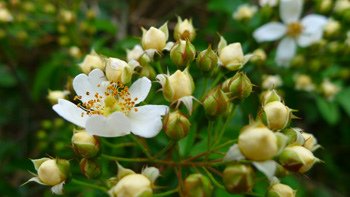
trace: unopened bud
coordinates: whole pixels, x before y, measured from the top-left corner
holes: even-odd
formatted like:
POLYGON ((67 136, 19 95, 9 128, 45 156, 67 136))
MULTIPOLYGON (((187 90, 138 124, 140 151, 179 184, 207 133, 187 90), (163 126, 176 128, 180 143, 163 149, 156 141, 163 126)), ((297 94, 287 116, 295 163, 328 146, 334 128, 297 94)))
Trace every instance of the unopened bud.
POLYGON ((311 151, 302 146, 289 146, 283 150, 279 156, 279 160, 282 166, 291 171, 297 172, 304 173, 311 169, 312 167, 318 160, 313 154, 311 151))
POLYGON ((288 125, 290 121, 292 116, 291 109, 290 109, 281 102, 279 101, 272 101, 274 102, 270 102, 263 106, 264 119, 266 120, 267 125, 270 129, 275 131, 280 130, 284 128, 288 125))
POLYGON ((226 80, 223 84, 222 88, 224 92, 229 94, 229 97, 233 99, 237 98, 240 99, 244 99, 250 95, 252 91, 252 86, 253 86, 249 78, 245 74, 241 72, 237 72, 232 78, 226 80))
POLYGON ((85 131, 81 131, 73 134, 72 139, 71 138, 73 148, 75 152, 75 153, 84 158, 92 158, 96 156, 99 152, 100 150, 100 146, 99 142, 97 138, 89 134, 85 131))
POLYGON ((263 49, 259 48, 260 49, 256 49, 253 53, 250 61, 256 64, 261 64, 265 62, 267 57, 266 53, 263 49))
POLYGON ((132 174, 125 176, 119 180, 115 186, 111 188, 108 192, 111 197, 117 197, 121 196, 130 197, 151 197, 153 194, 152 186, 152 182, 145 176, 141 174, 132 174))
POLYGON ((69 93, 69 91, 65 90, 64 91, 58 90, 53 90, 55 91, 49 90, 49 94, 48 92, 47 98, 51 104, 55 104, 57 103, 59 99, 63 99, 66 98, 66 97, 69 93))
POLYGON ((302 75, 297 75, 295 79, 295 89, 297 90, 301 90, 309 92, 314 90, 315 88, 311 78, 307 75, 301 74, 302 75))
POLYGON ((73 12, 69 10, 60 10, 60 19, 62 19, 64 23, 71 23, 75 20, 75 16, 73 12))
POLYGON ((172 139, 177 140, 184 138, 187 135, 190 128, 190 122, 187 117, 180 112, 179 111, 175 111, 168 114, 164 117, 163 123, 165 132, 168 137, 172 139))
POLYGON ((235 164, 227 167, 225 169, 223 173, 223 182, 226 189, 229 193, 234 193, 232 194, 249 192, 252 190, 254 183, 254 171, 252 167, 248 165, 242 164, 235 164))
POLYGON ((219 59, 222 65, 227 69, 231 71, 235 71, 241 69, 247 62, 251 57, 251 55, 245 55, 244 56, 242 47, 240 43, 234 43, 227 45, 227 44, 226 40, 222 37, 221 36, 220 41, 218 46, 219 58, 219 59))
POLYGON ((13 21, 13 17, 9 11, 6 7, 0 7, 0 22, 9 22, 13 21))
POLYGON ((116 82, 120 82, 124 84, 128 83, 131 81, 133 73, 134 73, 134 67, 126 62, 117 58, 109 58, 105 70, 107 79, 110 81, 116 82))
POLYGON ((194 45, 192 45, 190 41, 179 40, 173 47, 170 52, 170 57, 172 61, 178 68, 182 68, 186 67, 194 60, 196 53, 196 51, 194 45))
POLYGON ((276 90, 273 89, 271 90, 266 91, 261 94, 261 98, 260 98, 262 105, 265 105, 270 102, 278 101, 282 101, 282 97, 278 94, 276 90))
POLYGON ((279 183, 278 183, 271 185, 268 191, 266 196, 269 197, 295 197, 296 193, 296 191, 295 191, 287 185, 279 183))
POLYGON ((148 65, 145 65, 141 67, 141 71, 139 71, 139 74, 142 78, 143 76, 148 78, 150 79, 154 79, 156 75, 156 72, 152 66, 148 65))
POLYGON ((341 26, 340 22, 333 19, 329 19, 325 26, 324 27, 324 32, 325 36, 330 37, 334 36, 338 34, 341 28, 341 26))
POLYGON ((238 7, 238 9, 233 13, 233 17, 235 20, 242 21, 247 21, 251 19, 257 11, 257 6, 247 4, 243 4, 238 7))
POLYGON ((103 70, 105 69, 106 61, 104 58, 99 55, 94 51, 93 50, 90 54, 86 55, 82 63, 79 64, 79 65, 83 72, 87 74, 91 71, 96 68, 103 70))
POLYGON ((326 99, 331 100, 333 100, 335 96, 340 90, 340 88, 333 83, 331 82, 327 79, 323 81, 321 85, 321 90, 323 94, 326 98, 326 99))
POLYGON ((83 175, 89 179, 93 179, 99 177, 101 173, 101 169, 99 164, 94 160, 83 158, 80 162, 80 169, 83 175))
POLYGON ((318 11, 322 13, 326 13, 330 11, 331 11, 331 10, 333 7, 332 3, 333 4, 332 0, 318 0, 317 5, 317 9, 320 10, 318 11))
POLYGON ((39 165, 37 169, 38 175, 39 180, 43 183, 47 185, 53 186, 59 184, 67 179, 69 174, 69 166, 70 166, 68 161, 63 159, 47 159, 47 160, 43 162, 39 165))
POLYGON ((290 145, 300 145, 300 146, 304 144, 305 142, 305 140, 303 136, 302 135, 302 129, 298 128, 288 128, 283 130, 283 134, 287 136, 288 137, 288 141, 287 144, 290 145))
POLYGON ((317 140, 313 134, 304 132, 301 134, 303 136, 305 141, 303 145, 306 148, 311 151, 315 151, 316 149, 320 147, 320 144, 319 146, 317 140))
POLYGON ((231 108, 231 105, 230 100, 226 94, 222 91, 220 87, 218 87, 209 92, 209 93, 204 100, 203 103, 204 108, 207 115, 211 117, 215 117, 226 114, 231 108))
POLYGON ((350 2, 347 0, 337 0, 335 3, 334 7, 334 11, 339 14, 343 14, 345 10, 346 11, 350 9, 350 2))
POLYGON ((162 51, 165 47, 166 46, 166 42, 168 39, 168 29, 167 24, 166 22, 163 26, 158 29, 154 27, 152 27, 148 30, 146 30, 142 28, 143 35, 142 36, 142 41, 141 39, 143 49, 145 50, 149 49, 153 49, 158 51, 162 51))
POLYGON ((181 17, 178 17, 178 21, 174 29, 174 36, 175 40, 181 40, 179 39, 186 40, 192 41, 195 38, 196 34, 195 30, 192 23, 192 19, 188 19, 182 20, 181 17))
POLYGON ((272 89, 280 87, 282 84, 282 80, 280 76, 278 75, 264 75, 263 77, 262 88, 267 89, 272 89))
POLYGON ((211 49, 211 47, 210 45, 207 49, 199 53, 196 60, 197 65, 199 69, 205 72, 211 71, 215 69, 217 67, 218 63, 218 57, 216 53, 211 49))
POLYGON ((184 196, 189 197, 199 197, 197 196, 204 197, 211 197, 213 192, 213 187, 209 179, 205 176, 201 174, 191 174, 185 179, 184 184, 184 196))
POLYGON ((255 123, 242 128, 241 132, 238 138, 238 145, 240 150, 246 158, 255 161, 263 161, 268 160, 272 158, 277 154, 278 150, 277 138, 273 131, 269 129, 261 123, 255 123))

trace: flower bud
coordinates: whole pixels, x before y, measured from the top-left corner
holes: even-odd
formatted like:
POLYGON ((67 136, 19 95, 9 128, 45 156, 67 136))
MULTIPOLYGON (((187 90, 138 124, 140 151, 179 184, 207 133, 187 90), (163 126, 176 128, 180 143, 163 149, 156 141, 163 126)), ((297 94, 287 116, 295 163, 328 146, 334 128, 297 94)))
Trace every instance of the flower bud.
POLYGON ((288 141, 287 144, 290 145, 303 145, 305 142, 305 140, 302 134, 302 129, 298 128, 288 128, 283 130, 283 134, 287 136, 288 137, 288 141))
POLYGON ((223 182, 226 189, 229 193, 234 193, 232 194, 249 192, 252 190, 254 183, 254 171, 252 167, 248 165, 242 164, 235 164, 227 167, 225 169, 223 173, 223 182))
POLYGON ((326 99, 331 100, 333 100, 336 94, 340 91, 339 87, 334 84, 327 79, 323 81, 321 85, 321 90, 323 94, 326 98, 326 99))
POLYGON ((112 197, 117 197, 121 196, 126 197, 151 197, 153 194, 152 185, 150 180, 145 176, 141 174, 132 174, 125 176, 119 180, 115 186, 111 188, 108 192, 112 197))
POLYGON ((206 197, 211 197, 213 192, 213 187, 209 179, 205 176, 201 174, 191 174, 185 179, 184 184, 184 196, 189 197, 199 197, 197 196, 206 197))
POLYGON ((244 56, 242 48, 240 43, 234 43, 227 45, 226 40, 222 37, 221 36, 220 41, 218 46, 219 58, 219 59, 222 65, 227 69, 231 71, 235 71, 241 69, 247 62, 250 59, 251 55, 248 55, 244 56))
POLYGON ((334 7, 334 11, 337 13, 341 13, 340 14, 349 9, 350 9, 350 2, 347 0, 337 0, 335 3, 334 7))
POLYGON ((69 163, 67 160, 61 159, 47 159, 47 160, 43 162, 39 165, 37 169, 38 175, 39 180, 46 185, 53 186, 59 184, 67 179, 69 171, 69 163))
POLYGON ((331 0, 320 0, 316 3, 318 3, 318 6, 317 7, 319 12, 324 13, 326 13, 330 11, 333 7, 333 1, 331 0))
POLYGON ((127 50, 127 61, 136 60, 137 60, 145 53, 141 46, 139 45, 135 45, 133 49, 131 50, 127 50))
POLYGON ((92 158, 96 156, 99 152, 100 148, 100 146, 99 142, 97 138, 89 134, 85 131, 81 131, 73 134, 72 139, 71 138, 73 148, 75 152, 75 153, 84 158, 92 158))
POLYGON ((150 49, 154 49, 158 51, 162 51, 165 47, 166 46, 166 42, 168 39, 168 29, 167 24, 166 22, 163 26, 158 29, 153 27, 152 27, 148 30, 146 30, 142 28, 142 32, 143 32, 141 43, 144 50, 150 49))
POLYGON ((160 82, 162 86, 163 94, 166 100, 170 102, 176 101, 177 100, 183 97, 192 95, 194 89, 194 85, 193 80, 190 74, 186 68, 184 71, 177 70, 175 73, 170 76, 164 75, 158 75, 157 78, 160 82))
POLYGON ((211 71, 215 69, 217 67, 218 63, 218 57, 216 53, 211 49, 211 47, 210 45, 207 49, 199 53, 196 60, 197 65, 199 69, 205 72, 211 71))
POLYGON ((60 19, 62 19, 64 23, 71 23, 75 20, 75 16, 73 12, 69 10, 66 10, 62 9, 64 10, 60 10, 59 16, 60 14, 60 19))
POLYGON ((178 17, 178 21, 174 29, 174 39, 177 40, 181 40, 179 39, 185 40, 187 40, 191 41, 195 38, 196 34, 195 30, 192 24, 192 19, 187 20, 189 19, 182 20, 181 17, 178 17))
POLYGON ((265 105, 270 102, 278 101, 282 101, 282 99, 280 95, 275 91, 277 90, 271 89, 273 90, 269 90, 262 93, 260 98, 262 105, 265 105))
POLYGON ((311 151, 315 151, 316 149, 320 147, 320 144, 319 146, 316 138, 315 138, 313 134, 304 132, 300 135, 302 135, 305 141, 304 142, 303 147, 304 147, 311 151))
POLYGON ((252 62, 256 64, 261 64, 265 62, 267 57, 266 53, 263 49, 259 48, 257 49, 253 52, 251 59, 251 63, 252 62))
POLYGON ((274 132, 269 129, 261 123, 254 123, 256 124, 249 125, 243 128, 238 138, 238 145, 240 150, 245 157, 251 160, 256 161, 263 161, 268 160, 275 156, 278 151, 277 138, 274 133, 274 132))
POLYGON ((266 196, 269 197, 295 197, 296 193, 296 191, 295 191, 287 185, 279 183, 275 183, 277 184, 272 185, 269 189, 266 196))
POLYGON ((109 58, 105 70, 107 79, 110 81, 116 82, 120 82, 124 84, 128 83, 131 81, 134 70, 134 67, 126 62, 117 58, 109 58))
POLYGON ((99 55, 94 51, 93 50, 90 54, 86 55, 82 63, 79 64, 79 65, 83 72, 87 74, 91 71, 96 68, 103 70, 105 69, 106 61, 104 58, 99 55))
POLYGON ((69 53, 73 58, 77 58, 77 59, 81 57, 81 55, 82 55, 80 50, 79 47, 75 46, 71 46, 69 49, 69 53))
POLYGON ((311 151, 302 146, 289 146, 283 150, 279 156, 279 160, 282 166, 291 171, 297 172, 304 173, 311 169, 312 167, 318 160, 313 154, 311 151))
POLYGON ((300 90, 310 92, 314 90, 315 88, 311 78, 307 75, 301 74, 302 75, 297 75, 295 79, 295 88, 296 90, 300 90))
POLYGON ((63 99, 66 98, 66 97, 70 92, 66 90, 62 91, 58 90, 51 91, 53 90, 49 90, 49 92, 47 96, 47 98, 52 105, 53 103, 53 105, 57 103, 59 99, 63 99))
POLYGON ((93 179, 99 177, 101 174, 101 169, 99 164, 94 160, 83 158, 80 162, 80 169, 83 175, 89 179, 93 179))
POLYGON ((148 65, 145 65, 141 67, 141 72, 140 70, 138 74, 142 77, 144 76, 150 79, 154 79, 156 75, 156 72, 152 66, 148 65))
POLYGON ((182 68, 186 67, 194 60, 196 53, 196 51, 194 45, 192 45, 190 41, 179 40, 173 47, 170 52, 170 57, 172 61, 178 68, 182 68))
POLYGON ((9 22, 13 21, 13 17, 9 11, 6 7, 1 7, 0 5, 0 22, 9 22))
POLYGON ((252 91, 252 86, 253 86, 250 80, 245 74, 241 72, 237 72, 233 77, 229 79, 224 82, 222 88, 225 93, 229 93, 229 97, 233 99, 237 98, 240 99, 244 99, 250 95, 252 91))
POLYGON ((274 102, 270 102, 263 106, 264 117, 266 121, 267 125, 270 129, 275 131, 280 130, 286 127, 289 123, 291 119, 292 114, 290 109, 281 102, 279 101, 272 101, 274 102))
POLYGON ((280 76, 278 75, 264 75, 263 77, 262 88, 265 89, 272 89, 280 87, 282 84, 282 80, 280 76))
POLYGON ((284 177, 290 174, 290 172, 281 165, 276 162, 276 167, 275 176, 278 177, 284 177))
POLYGON ((172 139, 177 140, 184 138, 187 135, 190 128, 190 122, 187 117, 182 114, 182 113, 178 111, 174 111, 166 115, 163 120, 164 129, 167 136, 172 139))
POLYGON ((229 99, 227 95, 222 91, 220 87, 218 87, 209 92, 209 93, 204 100, 203 103, 204 108, 207 115, 211 117, 216 117, 221 115, 225 115, 231 108, 231 104, 229 99))
POLYGON ((247 4, 243 4, 238 7, 238 8, 233 14, 233 18, 238 21, 247 21, 251 19, 257 11, 257 6, 247 4))
POLYGON ((334 36, 338 34, 341 28, 341 26, 340 22, 333 19, 329 19, 329 20, 324 27, 324 32, 325 36, 330 37, 334 36))

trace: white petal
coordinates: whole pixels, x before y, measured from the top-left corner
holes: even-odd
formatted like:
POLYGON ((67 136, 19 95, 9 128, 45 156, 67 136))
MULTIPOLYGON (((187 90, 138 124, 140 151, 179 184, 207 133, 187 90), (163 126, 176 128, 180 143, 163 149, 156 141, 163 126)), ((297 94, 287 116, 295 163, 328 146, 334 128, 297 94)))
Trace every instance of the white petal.
POLYGON ((231 146, 226 154, 223 159, 223 161, 228 161, 226 162, 233 161, 237 161, 245 159, 244 155, 241 152, 237 144, 235 144, 231 146))
POLYGON ((168 106, 162 105, 144 105, 146 106, 137 107, 137 112, 133 110, 129 112, 128 116, 131 123, 131 132, 135 134, 136 135, 147 138, 150 138, 155 136, 159 133, 162 128, 163 124, 162 123, 162 117, 160 117, 164 115, 169 111, 168 106))
POLYGON ((129 92, 132 99, 137 98, 137 101, 136 99, 135 104, 137 104, 143 101, 144 101, 148 94, 151 88, 151 82, 148 78, 144 77, 142 77, 133 83, 129 89, 129 92))
POLYGON ((167 42, 166 45, 163 50, 170 51, 173 46, 174 46, 174 42, 167 42))
POLYGON ((261 172, 270 180, 272 180, 275 174, 277 167, 277 163, 275 161, 271 160, 266 160, 268 161, 256 162, 252 162, 255 167, 261 172))
POLYGON ((155 181, 160 175, 159 169, 158 169, 154 167, 147 167, 142 170, 142 175, 146 176, 153 184, 155 181))
POLYGON ((306 47, 318 41, 322 38, 323 30, 324 26, 327 22, 327 21, 326 17, 320 15, 312 14, 303 18, 301 22, 304 28, 302 34, 298 37, 297 42, 298 40, 298 45, 302 47, 306 47))
POLYGON ((57 195, 62 195, 63 193, 63 185, 66 183, 64 181, 52 187, 51 188, 52 193, 56 194, 57 195))
POLYGON ((130 133, 130 122, 129 120, 123 113, 119 112, 115 112, 110 115, 106 117, 102 115, 96 115, 92 116, 87 120, 86 125, 86 131, 91 135, 93 135, 105 137, 117 137, 126 135, 130 133))
POLYGON ((292 59, 295 55, 296 51, 296 44, 294 39, 287 37, 283 39, 281 39, 283 40, 279 43, 276 54, 276 58, 275 60, 278 65, 283 66, 289 66, 289 64, 292 59))
POLYGON ((303 7, 303 0, 281 0, 280 5, 280 11, 279 9, 280 16, 282 20, 285 24, 289 24, 289 23, 298 21, 301 15, 301 14, 303 7))
POLYGON ((183 103, 188 111, 190 115, 191 113, 192 115, 193 101, 194 100, 195 100, 199 102, 201 102, 194 97, 192 96, 185 96, 183 97, 182 97, 176 101, 177 103, 176 108, 178 108, 181 103, 183 103))
POLYGON ((282 37, 286 32, 286 27, 284 24, 276 22, 270 22, 258 28, 253 34, 253 36, 257 42, 272 41, 276 40, 282 37))
POLYGON ((75 77, 73 81, 73 87, 77 95, 81 96, 82 97, 81 101, 84 102, 94 99, 95 93, 99 93, 100 96, 104 96, 105 90, 106 92, 106 87, 103 85, 106 80, 104 73, 99 69, 94 69, 94 70, 90 72, 88 77, 86 74, 80 74, 75 77))
POLYGON ((57 113, 63 118, 72 123, 80 127, 84 128, 87 120, 89 117, 84 110, 83 110, 77 106, 73 103, 69 101, 63 99, 59 99, 58 102, 58 104, 56 104, 53 106, 53 110, 57 113))
POLYGON ((41 180, 37 177, 33 177, 27 181, 21 185, 21 186, 25 185, 30 182, 35 182, 42 185, 48 185, 40 181, 41 180))

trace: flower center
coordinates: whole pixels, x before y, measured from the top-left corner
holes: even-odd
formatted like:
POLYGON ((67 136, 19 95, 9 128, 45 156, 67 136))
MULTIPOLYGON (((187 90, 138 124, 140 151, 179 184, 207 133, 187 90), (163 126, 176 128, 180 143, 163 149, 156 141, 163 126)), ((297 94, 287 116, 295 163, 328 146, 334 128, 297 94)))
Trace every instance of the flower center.
POLYGON ((301 24, 297 22, 293 22, 293 23, 288 24, 287 29, 287 35, 291 36, 292 37, 296 37, 300 35, 301 34, 303 30, 303 26, 301 24))
MULTIPOLYGON (((120 111, 126 114, 130 112, 133 109, 136 113, 137 109, 134 107, 136 102, 139 98, 132 98, 128 90, 128 86, 123 85, 121 82, 110 82, 106 89, 106 91, 103 96, 96 92, 94 98, 82 103, 79 103, 78 106, 79 107, 86 111, 89 116, 94 114, 107 116, 113 112, 120 111)), ((81 96, 78 96, 75 98, 81 100, 81 96)), ((86 95, 90 95, 90 92, 86 92, 86 95)))

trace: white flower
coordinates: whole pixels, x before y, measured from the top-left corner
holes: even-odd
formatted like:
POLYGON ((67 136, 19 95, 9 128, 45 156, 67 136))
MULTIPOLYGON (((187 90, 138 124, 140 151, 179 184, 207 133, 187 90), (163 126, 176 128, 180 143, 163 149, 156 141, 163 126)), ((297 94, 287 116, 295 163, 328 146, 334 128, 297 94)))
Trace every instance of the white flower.
POLYGON ((265 6, 266 5, 272 7, 276 6, 278 4, 278 0, 259 0, 259 5, 261 6, 265 6))
POLYGON ((281 77, 278 75, 264 75, 263 77, 262 88, 267 89, 272 89, 277 88, 281 86, 282 86, 283 83, 281 77))
POLYGON ((279 39, 283 37, 277 48, 276 59, 277 64, 283 66, 288 66, 290 62, 295 55, 297 47, 297 45, 301 47, 306 47, 318 41, 322 38, 323 30, 324 25, 327 23, 327 18, 323 16, 315 14, 311 14, 304 17, 304 18, 299 21, 302 10, 303 4, 303 0, 281 0, 280 5, 280 15, 283 23, 277 22, 271 22, 262 26, 256 30, 253 34, 254 38, 259 42, 270 41, 274 41, 279 39))
POLYGON ((108 82, 102 70, 96 69, 88 74, 80 74, 73 79, 73 87, 81 103, 77 105, 69 101, 63 99, 59 99, 59 103, 53 106, 54 111, 67 120, 81 127, 85 128, 88 133, 92 135, 107 137, 112 137, 123 136, 132 133, 144 137, 150 138, 158 134, 162 127, 162 122, 161 117, 167 113, 169 107, 162 105, 147 105, 135 107, 136 105, 145 100, 151 88, 151 81, 145 77, 139 79, 132 84, 130 88, 118 82, 108 82))

